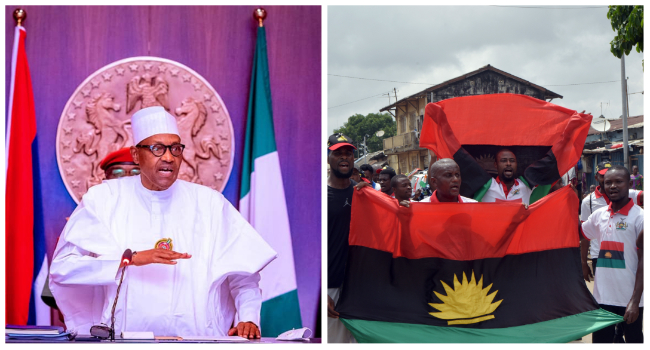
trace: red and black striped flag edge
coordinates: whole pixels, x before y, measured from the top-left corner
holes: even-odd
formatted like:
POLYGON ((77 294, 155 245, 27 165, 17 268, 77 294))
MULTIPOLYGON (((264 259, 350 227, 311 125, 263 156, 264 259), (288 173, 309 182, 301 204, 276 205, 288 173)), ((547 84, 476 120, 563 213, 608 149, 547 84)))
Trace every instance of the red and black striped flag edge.
POLYGON ((467 155, 461 147, 463 145, 534 146, 551 147, 546 156, 528 169, 524 175, 535 185, 548 185, 554 182, 579 161, 589 129, 592 117, 542 100, 523 95, 504 93, 452 98, 434 103, 427 104, 420 139, 420 147, 431 149, 440 158, 454 158, 463 167, 473 165, 462 161, 467 155))
POLYGON ((342 321, 359 342, 440 343, 490 343, 568 342, 612 324, 622 321, 621 317, 600 309, 582 278, 579 251, 577 198, 572 190, 566 187, 543 198, 526 209, 521 203, 412 203, 410 208, 398 206, 397 201, 377 191, 367 190, 355 191, 349 240, 350 245, 349 256, 341 297, 336 308, 342 321))

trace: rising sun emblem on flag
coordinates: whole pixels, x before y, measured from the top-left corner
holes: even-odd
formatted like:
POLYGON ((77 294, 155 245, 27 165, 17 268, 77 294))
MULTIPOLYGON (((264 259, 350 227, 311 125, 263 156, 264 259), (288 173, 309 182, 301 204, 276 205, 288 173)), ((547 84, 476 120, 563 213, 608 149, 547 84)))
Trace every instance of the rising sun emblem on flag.
POLYGON ((434 291, 435 295, 444 303, 430 303, 429 305, 441 312, 430 312, 431 315, 437 318, 448 320, 448 325, 476 323, 496 318, 492 314, 503 300, 492 303, 493 300, 498 290, 488 295, 492 284, 483 289, 483 276, 477 283, 473 271, 469 281, 463 271, 462 283, 459 282, 457 277, 454 273, 453 289, 443 281, 441 282, 447 294, 446 296, 434 291))

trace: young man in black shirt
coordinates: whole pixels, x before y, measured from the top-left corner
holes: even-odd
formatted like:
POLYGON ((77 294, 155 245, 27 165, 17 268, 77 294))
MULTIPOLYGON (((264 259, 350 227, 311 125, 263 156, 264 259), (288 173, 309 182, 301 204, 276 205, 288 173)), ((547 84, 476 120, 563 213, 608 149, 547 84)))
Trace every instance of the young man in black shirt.
POLYGON ((340 133, 330 135, 328 142, 328 163, 330 167, 330 174, 328 178, 328 298, 328 343, 355 342, 354 338, 338 318, 338 314, 334 309, 339 297, 343 281, 348 252, 348 242, 351 214, 352 197, 356 182, 350 179, 353 170, 354 160, 354 147, 350 138, 340 133))

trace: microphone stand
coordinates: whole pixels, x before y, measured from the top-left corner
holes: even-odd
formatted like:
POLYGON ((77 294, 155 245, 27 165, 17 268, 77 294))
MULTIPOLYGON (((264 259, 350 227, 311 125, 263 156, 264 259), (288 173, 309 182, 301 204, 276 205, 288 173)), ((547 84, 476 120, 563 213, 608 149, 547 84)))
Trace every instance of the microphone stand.
POLYGON ((115 322, 115 311, 119 294, 123 280, 126 268, 127 268, 128 264, 123 267, 115 298, 112 308, 111 315, 110 339, 113 343, 115 340, 115 330, 114 326, 115 322))
POLYGON ((121 263, 118 269, 122 267, 122 271, 116 294, 111 313, 111 326, 109 327, 103 324, 97 325, 93 325, 90 329, 90 333, 91 335, 100 339, 110 339, 111 343, 115 341, 115 330, 114 326, 115 322, 115 311, 119 294, 123 280, 126 268, 131 262, 133 256, 133 252, 129 249, 126 249, 122 256, 121 263))

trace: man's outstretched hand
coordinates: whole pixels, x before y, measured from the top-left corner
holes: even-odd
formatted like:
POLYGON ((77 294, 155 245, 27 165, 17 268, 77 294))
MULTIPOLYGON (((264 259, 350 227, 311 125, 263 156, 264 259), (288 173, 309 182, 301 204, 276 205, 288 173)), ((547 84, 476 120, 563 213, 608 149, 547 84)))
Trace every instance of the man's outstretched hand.
POLYGON ((139 251, 132 257, 131 265, 140 266, 156 263, 157 264, 165 264, 174 265, 177 263, 176 259, 187 259, 191 258, 191 255, 187 253, 179 253, 174 251, 163 249, 158 248, 143 251, 139 251))
POLYGON ((234 335, 249 339, 257 339, 261 338, 261 334, 259 329, 254 323, 250 322, 239 322, 237 326, 232 328, 228 332, 228 336, 232 336, 234 335))
POLYGON ((356 190, 360 190, 364 188, 364 187, 368 187, 372 188, 373 187, 369 184, 363 181, 360 182, 356 184, 358 185, 355 186, 356 190))

